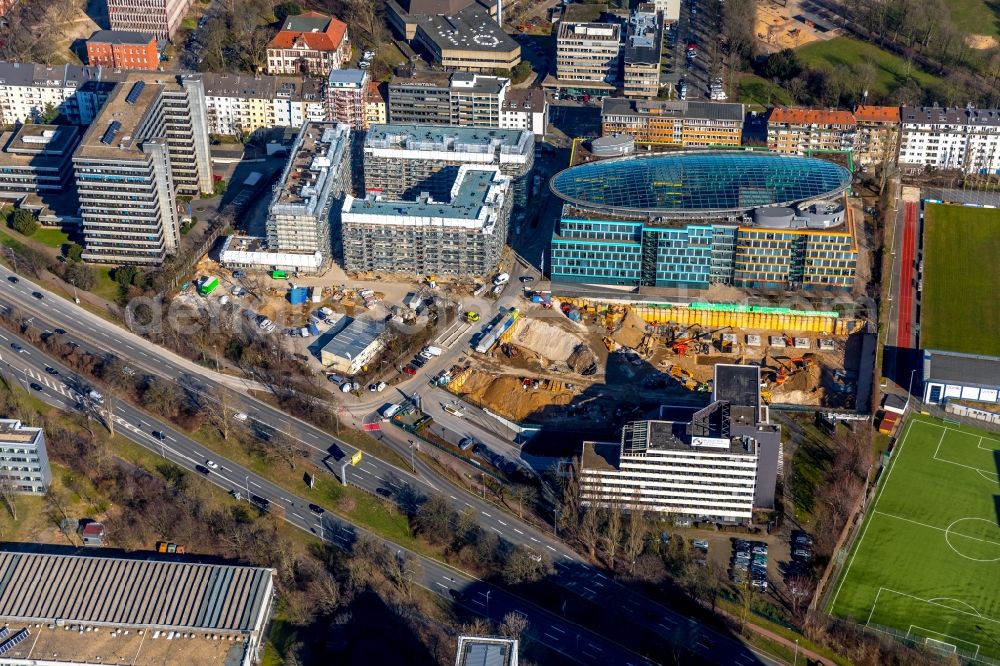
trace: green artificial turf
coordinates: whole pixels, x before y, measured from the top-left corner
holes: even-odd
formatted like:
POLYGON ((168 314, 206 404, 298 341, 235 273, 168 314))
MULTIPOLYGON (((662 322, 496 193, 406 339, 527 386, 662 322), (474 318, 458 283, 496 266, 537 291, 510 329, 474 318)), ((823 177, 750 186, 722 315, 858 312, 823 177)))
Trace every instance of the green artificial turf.
POLYGON ((873 626, 888 627, 922 645, 931 640, 979 657, 1000 658, 1000 529, 998 525, 998 469, 1000 465, 1000 436, 924 416, 910 418, 869 509, 866 520, 847 560, 829 608, 832 614, 873 626))
POLYGON ((996 330, 1000 320, 1000 265, 996 262, 1000 254, 1000 210, 949 205, 930 204, 925 207, 923 292, 921 298, 921 347, 997 356, 1000 352, 1000 336, 996 330))

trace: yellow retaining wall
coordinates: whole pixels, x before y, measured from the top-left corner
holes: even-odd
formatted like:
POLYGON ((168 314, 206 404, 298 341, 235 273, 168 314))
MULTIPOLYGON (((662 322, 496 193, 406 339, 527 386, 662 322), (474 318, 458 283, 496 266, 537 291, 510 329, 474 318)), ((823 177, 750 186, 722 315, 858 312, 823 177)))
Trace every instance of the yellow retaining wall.
MULTIPOLYGON (((848 335, 850 323, 845 319, 838 317, 746 312, 731 312, 694 309, 681 306, 655 307, 638 304, 632 304, 631 309, 646 322, 655 325, 672 323, 684 326, 698 325, 710 329, 727 328, 765 330, 786 333, 801 332, 828 335, 848 335)), ((587 299, 559 299, 563 302, 569 302, 580 307, 594 307, 594 302, 587 299)), ((607 310, 607 305, 597 304, 598 311, 607 310)))

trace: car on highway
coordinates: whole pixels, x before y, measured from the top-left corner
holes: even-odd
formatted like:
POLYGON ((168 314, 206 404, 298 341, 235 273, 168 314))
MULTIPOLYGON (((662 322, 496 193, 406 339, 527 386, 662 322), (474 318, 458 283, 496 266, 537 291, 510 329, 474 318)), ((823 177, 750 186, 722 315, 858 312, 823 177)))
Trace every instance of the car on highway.
POLYGON ((323 508, 315 504, 309 504, 308 507, 311 513, 317 515, 321 515, 325 512, 323 508))
POLYGON ((39 300, 43 298, 43 294, 40 292, 36 291, 32 293, 33 298, 39 299, 39 300))
POLYGON ((462 601, 466 596, 460 591, 453 589, 449 589, 449 595, 456 601, 462 601))
POLYGON ((153 431, 152 434, 154 438, 160 441, 164 441, 166 437, 164 433, 160 431, 153 431))
POLYGON ((211 469, 215 470, 219 469, 219 464, 210 459, 206 461, 205 465, 211 469))
POLYGON ((33 382, 29 385, 31 389, 39 392, 43 391, 43 387, 40 384, 33 382))
POLYGON ((25 348, 20 345, 16 343, 11 343, 11 348, 17 352, 26 354, 27 350, 25 348))
POLYGON ((392 495, 391 491, 383 487, 378 487, 375 491, 377 494, 385 498, 391 497, 392 495))
MULTIPOLYGON (((203 465, 197 464, 195 466, 195 470, 200 473, 204 475, 210 474, 210 470, 203 465)), ((241 499, 239 493, 234 493, 234 497, 238 500, 241 499)))
POLYGON ((16 276, 10 276, 7 278, 9 282, 13 284, 17 284, 19 282, 19 278, 16 276))
POLYGON ((55 369, 49 366, 45 366, 45 372, 50 375, 54 376, 59 374, 59 372, 55 369))
POLYGON ((234 418, 238 421, 244 422, 248 420, 248 418, 249 418, 247 414, 243 412, 236 412, 238 413, 234 414, 234 418))
POLYGON ((57 334, 61 335, 65 335, 67 331, 61 328, 54 328, 54 332, 57 334))

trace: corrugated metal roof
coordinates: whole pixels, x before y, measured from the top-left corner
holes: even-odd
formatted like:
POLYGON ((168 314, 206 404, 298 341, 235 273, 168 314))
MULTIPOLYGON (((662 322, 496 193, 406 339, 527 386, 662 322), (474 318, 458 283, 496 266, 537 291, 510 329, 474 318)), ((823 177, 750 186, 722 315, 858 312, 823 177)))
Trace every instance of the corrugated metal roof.
POLYGON ((61 620, 74 623, 149 626, 161 628, 248 631, 254 628, 256 619, 268 602, 272 570, 263 568, 117 558, 0 552, 0 617, 44 621, 61 620))

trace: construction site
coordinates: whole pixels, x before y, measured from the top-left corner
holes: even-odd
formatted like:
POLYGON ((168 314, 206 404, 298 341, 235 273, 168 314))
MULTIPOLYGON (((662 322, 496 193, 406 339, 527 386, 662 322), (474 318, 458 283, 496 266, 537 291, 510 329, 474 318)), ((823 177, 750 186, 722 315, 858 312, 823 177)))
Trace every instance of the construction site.
POLYGON ((810 11, 810 3, 799 0, 768 0, 757 3, 756 34, 760 49, 767 54, 786 49, 794 49, 816 41, 825 41, 840 35, 841 31, 810 11))
POLYGON ((695 405, 709 402, 715 363, 753 364, 762 368, 762 398, 768 403, 850 411, 855 408, 862 343, 867 322, 842 318, 836 313, 717 304, 670 305, 666 304, 609 303, 582 299, 551 299, 519 308, 486 324, 479 345, 461 362, 436 380, 464 399, 513 420, 543 425, 604 426, 632 413, 648 411, 664 404, 695 405))

